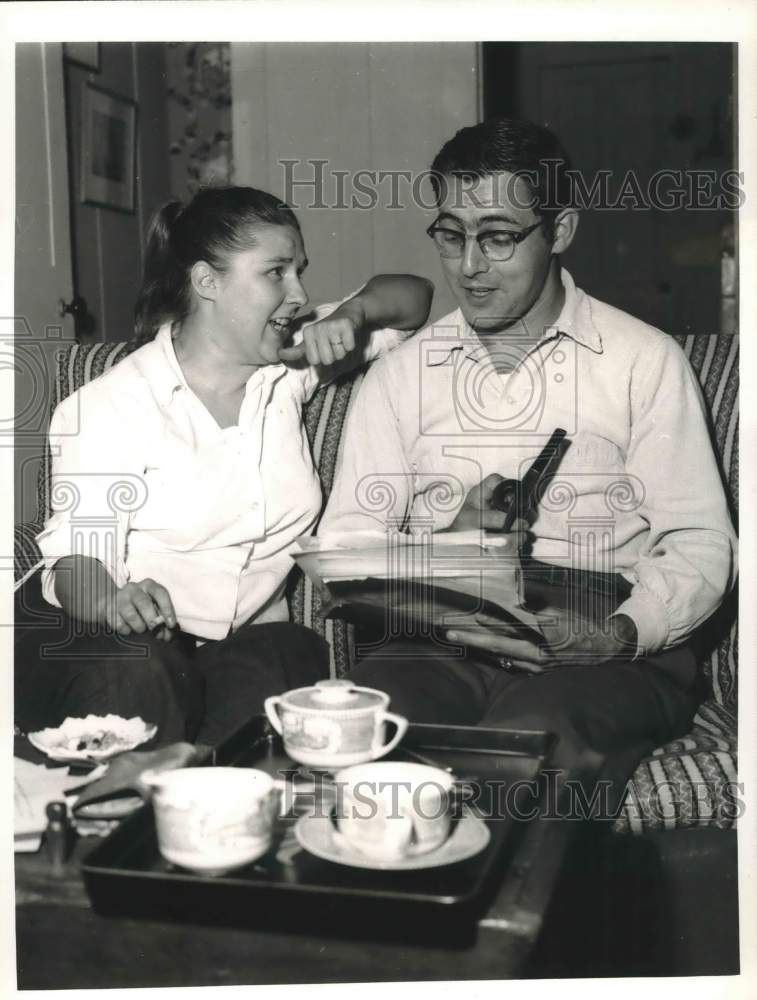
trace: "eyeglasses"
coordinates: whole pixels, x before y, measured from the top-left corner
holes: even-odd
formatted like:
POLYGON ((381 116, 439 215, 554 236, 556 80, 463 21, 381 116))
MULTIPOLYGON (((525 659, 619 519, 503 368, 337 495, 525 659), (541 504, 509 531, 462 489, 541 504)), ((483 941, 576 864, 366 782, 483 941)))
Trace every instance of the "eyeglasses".
POLYGON ((468 238, 475 239, 481 251, 487 259, 500 262, 509 260, 514 254, 516 246, 542 225, 546 220, 542 220, 518 232, 502 230, 486 230, 470 237, 465 233, 432 224, 426 231, 428 236, 432 238, 442 258, 462 258, 468 238))

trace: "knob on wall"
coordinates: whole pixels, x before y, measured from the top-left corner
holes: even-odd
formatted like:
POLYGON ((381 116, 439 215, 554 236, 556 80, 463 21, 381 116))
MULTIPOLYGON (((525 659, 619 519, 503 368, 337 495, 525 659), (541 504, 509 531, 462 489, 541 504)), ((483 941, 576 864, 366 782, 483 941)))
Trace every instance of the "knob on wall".
POLYGON ((75 329, 75 335, 78 340, 91 335, 95 329, 95 318, 89 313, 86 300, 80 296, 74 296, 70 302, 66 303, 64 299, 59 299, 59 314, 62 319, 67 315, 71 315, 74 321, 75 329))

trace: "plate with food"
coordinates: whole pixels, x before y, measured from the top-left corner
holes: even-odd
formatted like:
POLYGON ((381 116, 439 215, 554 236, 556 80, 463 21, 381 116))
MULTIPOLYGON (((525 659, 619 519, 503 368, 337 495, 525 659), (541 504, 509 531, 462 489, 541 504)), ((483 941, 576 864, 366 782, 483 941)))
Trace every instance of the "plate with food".
POLYGON ((56 762, 81 764, 98 763, 135 748, 151 739, 157 731, 156 725, 146 723, 140 716, 127 719, 110 713, 105 716, 88 715, 84 718, 68 717, 58 728, 47 728, 27 735, 31 744, 56 762))

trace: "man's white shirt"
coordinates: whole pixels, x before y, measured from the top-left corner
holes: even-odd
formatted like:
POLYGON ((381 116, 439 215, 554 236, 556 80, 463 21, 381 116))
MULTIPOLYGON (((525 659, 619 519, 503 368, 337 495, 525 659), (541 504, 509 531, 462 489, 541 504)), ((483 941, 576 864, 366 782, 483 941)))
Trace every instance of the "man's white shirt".
MULTIPOLYGON (((635 621, 641 649, 649 653, 678 643, 714 611, 733 582, 736 570, 735 535, 709 437, 705 407, 697 380, 679 346, 670 336, 578 290, 564 269, 565 304, 556 322, 510 373, 497 372, 489 350, 455 310, 370 367, 351 410, 334 488, 319 529, 320 535, 396 527, 407 532, 448 529, 470 489, 491 473, 520 479, 556 427, 567 429, 571 444, 539 507, 532 555, 537 559, 578 569, 620 573, 633 584, 632 594, 619 609, 635 621)), ((505 356, 516 330, 498 339, 496 351, 505 356)))

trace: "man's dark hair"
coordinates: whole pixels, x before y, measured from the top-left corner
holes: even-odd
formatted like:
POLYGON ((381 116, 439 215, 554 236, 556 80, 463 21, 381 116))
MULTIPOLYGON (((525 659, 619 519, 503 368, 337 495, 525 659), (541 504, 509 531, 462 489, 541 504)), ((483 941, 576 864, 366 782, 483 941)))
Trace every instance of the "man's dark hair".
POLYGON ((570 176, 571 164, 568 154, 557 136, 548 129, 528 121, 505 117, 489 119, 479 124, 461 129, 442 148, 433 161, 431 181, 437 201, 442 201, 446 191, 446 178, 452 177, 464 180, 474 180, 504 172, 521 176, 527 185, 533 198, 532 209, 551 223, 560 210, 571 205, 572 187, 570 176))

